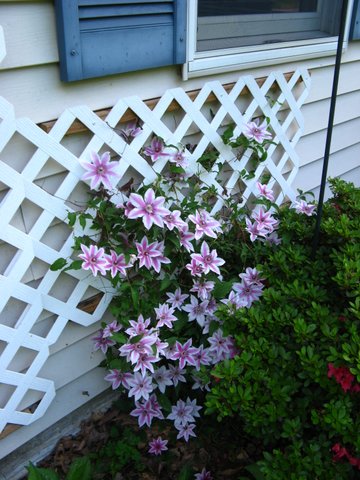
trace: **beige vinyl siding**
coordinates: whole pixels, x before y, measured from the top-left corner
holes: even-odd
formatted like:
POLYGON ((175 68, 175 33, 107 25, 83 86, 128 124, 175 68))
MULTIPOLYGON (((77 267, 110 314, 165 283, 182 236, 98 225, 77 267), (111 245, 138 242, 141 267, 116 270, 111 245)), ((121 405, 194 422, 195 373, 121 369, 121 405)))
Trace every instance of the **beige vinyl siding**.
MULTIPOLYGON (((125 74, 67 84, 60 82, 53 2, 49 0, 32 1, 0 0, 0 24, 4 30, 7 54, 0 68, 0 94, 15 106, 16 116, 26 116, 38 123, 58 118, 65 108, 84 103, 94 110, 112 106, 118 98, 137 95, 144 99, 160 97, 166 89, 177 87, 192 90, 199 88, 207 81, 218 80, 224 83, 235 82, 240 75, 250 74, 261 78, 276 69, 287 72, 303 67, 310 69, 312 80, 311 92, 302 110, 305 118, 305 132, 297 147, 302 166, 295 182, 295 187, 317 191, 320 180, 332 82, 334 57, 330 57, 230 73, 192 79, 186 82, 181 79, 180 68, 174 67, 125 74)), ((98 324, 85 328, 70 322, 59 339, 51 348, 51 356, 39 375, 53 380, 57 389, 57 396, 44 416, 32 425, 21 427, 0 441, 0 459, 12 451, 104 390, 109 384, 103 380, 104 370, 96 368, 103 355, 93 352, 91 338, 98 328, 98 324)), ((340 80, 329 174, 349 179, 360 185, 360 42, 352 42, 344 54, 340 80)), ((28 159, 33 147, 18 135, 4 153, 9 164, 19 171, 24 167, 24 159, 28 159)), ((61 177, 61 167, 55 163, 48 165, 38 176, 37 180, 45 190, 52 190, 61 177)), ((28 204, 13 221, 23 230, 27 231, 36 212, 28 204)), ((79 151, 86 140, 86 133, 67 137, 65 141, 74 152, 79 151)), ((27 282, 37 282, 43 275, 43 265, 39 263, 32 266, 26 277, 27 282)), ((26 368, 31 358, 24 351, 17 360, 17 369, 26 368)), ((38 320, 37 328, 41 331, 46 329, 52 320, 46 313, 38 320)), ((49 242, 56 239, 58 233, 56 221, 49 234, 49 242)), ((8 305, 15 317, 22 305, 8 305)), ((0 244, 0 264, 2 249, 11 248, 6 244, 0 244)), ((0 183, 0 198, 6 191, 0 183)), ((34 399, 28 399, 29 406, 34 399)))

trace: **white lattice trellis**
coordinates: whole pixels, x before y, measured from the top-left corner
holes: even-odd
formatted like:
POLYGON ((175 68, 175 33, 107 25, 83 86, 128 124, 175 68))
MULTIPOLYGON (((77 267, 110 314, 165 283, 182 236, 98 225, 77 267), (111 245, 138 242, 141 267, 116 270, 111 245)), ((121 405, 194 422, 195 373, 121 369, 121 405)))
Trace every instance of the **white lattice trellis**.
MULTIPOLYGON (((28 119, 16 119, 12 105, 0 97, 0 172, 0 243, 5 246, 0 279, 0 313, 6 311, 14 300, 24 305, 15 322, 0 324, 0 345, 2 349, 0 360, 0 383, 7 388, 0 411, 0 431, 8 423, 27 425, 42 416, 55 396, 54 384, 51 380, 39 377, 39 372, 49 357, 49 346, 56 342, 69 320, 85 326, 99 321, 112 297, 103 279, 91 277, 84 271, 52 272, 47 267, 59 257, 70 257, 73 236, 66 226, 66 217, 79 188, 83 171, 79 161, 88 159, 91 151, 111 151, 113 157, 120 158, 118 169, 123 182, 134 176, 148 184, 155 180, 156 174, 165 168, 167 160, 161 160, 150 166, 140 153, 153 135, 161 136, 169 144, 186 144, 189 138, 196 138, 196 146, 192 153, 187 152, 190 162, 189 170, 193 172, 198 170, 196 161, 210 145, 220 153, 217 162, 226 163, 228 174, 221 181, 214 169, 201 171, 201 178, 208 184, 214 185, 218 192, 240 190, 244 202, 252 195, 257 180, 266 172, 271 178, 270 182, 277 192, 277 204, 286 198, 295 199, 291 186, 299 167, 299 160, 294 149, 303 131, 303 121, 300 109, 308 93, 310 80, 306 71, 296 71, 288 82, 282 74, 271 73, 261 88, 252 77, 241 77, 228 94, 219 82, 206 83, 193 102, 181 88, 166 91, 152 111, 137 97, 122 99, 113 107, 104 122, 86 106, 67 109, 58 120, 50 132, 46 133, 28 119), (251 151, 245 151, 239 159, 233 150, 222 142, 221 135, 225 124, 236 123, 235 134, 239 136, 245 123, 255 116, 268 116, 274 133, 274 145, 269 146, 267 160, 256 168, 255 177, 248 181, 241 179, 239 173, 251 159, 251 151), (80 120, 91 134, 78 156, 63 145, 65 136, 75 120, 80 120), (143 132, 128 145, 116 130, 129 108, 143 124, 143 132), (15 168, 7 154, 7 146, 18 138, 32 146, 33 153, 15 168), (93 313, 87 313, 78 307, 89 288, 106 292, 93 313), (46 190, 38 180, 55 161, 62 178, 53 190, 46 190), (12 366, 21 348, 33 351, 32 360, 27 369, 18 371, 12 366), (38 335, 35 327, 45 310, 56 317, 47 332, 38 335), (170 129, 167 119, 168 107, 174 100, 178 103, 181 115, 174 128, 170 129), (27 271, 37 264, 42 265, 43 274, 34 285, 27 281, 27 271), (46 234, 55 225, 61 226, 62 234, 55 247, 46 234), (20 224, 14 220, 29 204, 32 218, 20 224), (30 390, 37 401, 32 411, 25 411, 26 403, 25 399, 30 390), (70 282, 71 288, 67 297, 57 294, 63 282, 70 282), (250 92, 246 106, 239 100, 245 88, 250 92), (270 92, 276 83, 276 98, 270 92), (212 114, 207 106, 210 94, 212 114)), ((213 209, 221 208, 220 199, 213 209)))

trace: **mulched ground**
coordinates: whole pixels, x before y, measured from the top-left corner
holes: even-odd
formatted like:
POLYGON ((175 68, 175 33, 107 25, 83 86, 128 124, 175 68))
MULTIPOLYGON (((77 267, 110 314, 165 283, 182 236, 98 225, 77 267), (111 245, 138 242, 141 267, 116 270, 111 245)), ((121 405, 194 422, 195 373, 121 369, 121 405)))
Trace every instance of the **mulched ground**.
POLYGON ((197 423, 198 438, 192 439, 187 443, 182 440, 177 440, 168 426, 161 432, 145 427, 139 429, 136 420, 114 406, 105 413, 94 413, 88 420, 83 422, 79 433, 73 437, 63 437, 58 443, 52 454, 41 462, 38 466, 55 469, 60 476, 64 479, 72 461, 79 457, 90 456, 94 469, 94 480, 178 480, 180 472, 187 466, 195 472, 200 472, 204 466, 211 471, 214 480, 236 480, 242 476, 253 478, 244 468, 258 459, 260 448, 246 439, 239 428, 235 427, 231 419, 219 423, 207 417, 197 423), (148 453, 148 441, 159 435, 169 439, 169 450, 160 456, 155 456, 148 453), (141 452, 141 459, 132 459, 117 471, 116 466, 118 462, 123 460, 123 447, 119 447, 118 442, 125 444, 133 442, 135 437, 136 446, 134 450, 141 452), (130 433, 131 440, 126 440, 130 433))

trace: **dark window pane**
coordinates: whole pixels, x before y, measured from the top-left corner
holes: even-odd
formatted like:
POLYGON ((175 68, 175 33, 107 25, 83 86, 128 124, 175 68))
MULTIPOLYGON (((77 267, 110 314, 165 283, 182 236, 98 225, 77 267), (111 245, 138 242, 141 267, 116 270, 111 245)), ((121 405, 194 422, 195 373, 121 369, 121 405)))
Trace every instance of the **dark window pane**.
POLYGON ((236 0, 198 0, 198 17, 211 16, 234 15, 249 14, 276 13, 303 12, 315 12, 317 9, 317 0, 236 0))

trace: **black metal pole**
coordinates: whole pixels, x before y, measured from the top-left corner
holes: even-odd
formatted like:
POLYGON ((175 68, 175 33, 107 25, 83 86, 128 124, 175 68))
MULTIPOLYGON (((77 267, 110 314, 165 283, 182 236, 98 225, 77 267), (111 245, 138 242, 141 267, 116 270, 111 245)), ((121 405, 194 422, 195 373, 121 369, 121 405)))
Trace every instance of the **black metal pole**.
POLYGON ((348 5, 348 0, 343 0, 342 5, 338 39, 335 66, 334 71, 333 82, 329 114, 327 132, 325 147, 322 174, 320 189, 317 211, 317 215, 313 241, 312 250, 312 255, 314 256, 318 246, 323 207, 324 198, 326 183, 330 151, 332 135, 334 119, 337 93, 340 70, 343 44, 344 38, 346 18, 348 5))

